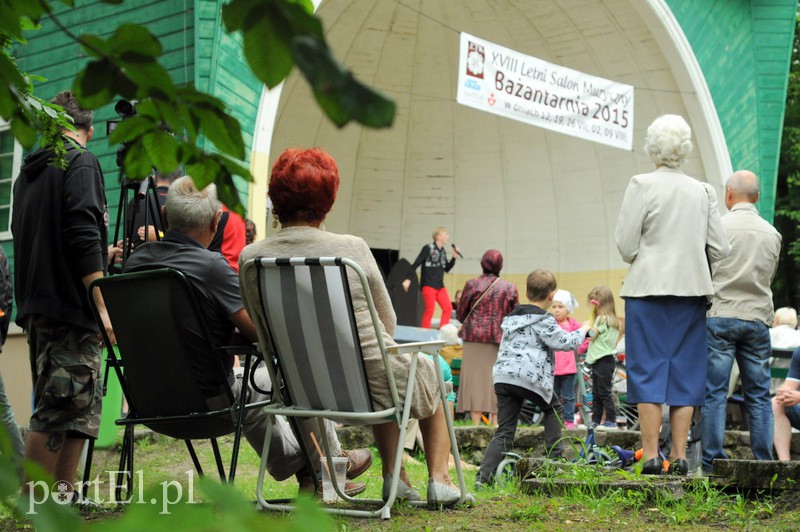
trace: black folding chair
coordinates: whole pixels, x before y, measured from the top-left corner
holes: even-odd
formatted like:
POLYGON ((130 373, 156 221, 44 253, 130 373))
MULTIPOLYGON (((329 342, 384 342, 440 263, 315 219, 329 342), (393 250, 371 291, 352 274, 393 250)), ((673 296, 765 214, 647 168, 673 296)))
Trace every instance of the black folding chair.
MULTIPOLYGON (((132 473, 134 469, 134 425, 144 425, 158 433, 184 440, 198 474, 202 476, 203 471, 191 441, 195 439, 210 439, 221 481, 226 479, 217 437, 234 433, 234 439, 227 481, 234 482, 240 444, 244 409, 260 407, 263 403, 246 404, 247 385, 242 384, 240 396, 234 397, 223 362, 224 355, 246 354, 244 378, 251 378, 251 357, 257 352, 253 346, 221 347, 212 344, 197 294, 187 278, 177 270, 165 268, 111 276, 94 281, 89 288, 91 305, 97 321, 101 323, 92 294, 96 288, 102 294, 117 341, 116 349, 108 349, 107 365, 116 372, 128 405, 128 414, 115 422, 125 427, 116 492, 117 500, 120 500, 124 472, 128 472, 127 479, 128 496, 132 491, 132 473), (197 375, 204 375, 203 383, 199 382, 197 375)), ((102 324, 101 329, 106 345, 111 345, 102 324)), ((91 468, 91 454, 86 465, 86 478, 91 468)))

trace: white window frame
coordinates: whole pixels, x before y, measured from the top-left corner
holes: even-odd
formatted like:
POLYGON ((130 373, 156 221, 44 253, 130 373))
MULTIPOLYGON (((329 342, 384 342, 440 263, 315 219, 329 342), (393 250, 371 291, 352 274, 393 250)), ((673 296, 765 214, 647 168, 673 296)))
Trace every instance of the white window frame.
MULTIPOLYGON (((22 145, 14 138, 11 173, 10 180, 9 213, 9 227, 5 230, 0 230, 0 240, 6 241, 12 239, 12 234, 10 226, 13 207, 13 192, 15 180, 19 174, 22 161, 22 145)), ((10 125, 4 120, 0 119, 0 132, 10 131, 10 125)))

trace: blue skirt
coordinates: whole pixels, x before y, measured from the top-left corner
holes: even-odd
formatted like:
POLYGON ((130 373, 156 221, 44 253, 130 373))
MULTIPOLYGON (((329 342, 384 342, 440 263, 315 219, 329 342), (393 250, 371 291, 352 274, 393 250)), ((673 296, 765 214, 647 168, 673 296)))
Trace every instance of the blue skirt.
POLYGON ((704 401, 707 371, 706 297, 697 297, 657 296, 659 297, 625 298, 625 335, 627 382, 627 402, 665 404, 672 406, 701 406, 704 401))

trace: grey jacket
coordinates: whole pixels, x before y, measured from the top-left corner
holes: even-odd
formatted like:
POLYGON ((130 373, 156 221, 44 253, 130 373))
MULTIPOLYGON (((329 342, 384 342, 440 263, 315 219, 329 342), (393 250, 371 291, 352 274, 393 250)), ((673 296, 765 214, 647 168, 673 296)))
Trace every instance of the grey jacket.
POLYGON ((582 330, 567 332, 560 327, 553 316, 535 305, 525 304, 517 307, 502 320, 503 335, 499 348, 498 357, 493 368, 493 384, 503 383, 515 385, 532 391, 543 398, 546 402, 550 402, 553 393, 554 379, 554 350, 565 350, 576 349, 583 341, 586 333, 582 330))
POLYGON ((714 292, 711 279, 710 265, 727 256, 731 250, 718 211, 716 193, 711 186, 686 175, 680 170, 663 167, 651 173, 636 175, 631 180, 625 192, 614 236, 619 251, 624 261, 631 265, 620 293, 621 297, 672 296, 712 296, 714 292))

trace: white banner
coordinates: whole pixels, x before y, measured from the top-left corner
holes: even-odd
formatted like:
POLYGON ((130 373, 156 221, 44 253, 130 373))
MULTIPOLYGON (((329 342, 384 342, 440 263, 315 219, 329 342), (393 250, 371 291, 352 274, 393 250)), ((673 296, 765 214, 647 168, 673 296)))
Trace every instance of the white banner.
POLYGON ((461 36, 457 102, 484 111, 570 135, 631 151, 634 111, 632 86, 593 76, 522 54, 462 32, 461 36))

